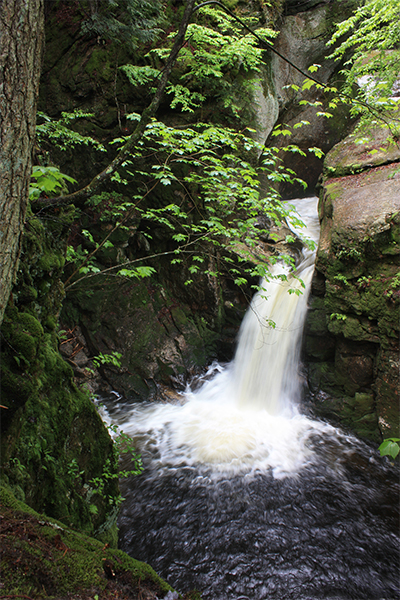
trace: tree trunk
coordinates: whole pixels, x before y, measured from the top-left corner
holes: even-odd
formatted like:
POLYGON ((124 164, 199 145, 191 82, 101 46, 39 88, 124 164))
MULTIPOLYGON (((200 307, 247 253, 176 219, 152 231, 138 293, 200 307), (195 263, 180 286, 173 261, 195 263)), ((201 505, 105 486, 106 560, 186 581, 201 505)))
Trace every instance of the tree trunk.
POLYGON ((43 0, 0 0, 0 165, 0 325, 17 271, 28 198, 28 192, 31 170, 31 156, 35 135, 37 94, 41 69, 44 34, 43 0))

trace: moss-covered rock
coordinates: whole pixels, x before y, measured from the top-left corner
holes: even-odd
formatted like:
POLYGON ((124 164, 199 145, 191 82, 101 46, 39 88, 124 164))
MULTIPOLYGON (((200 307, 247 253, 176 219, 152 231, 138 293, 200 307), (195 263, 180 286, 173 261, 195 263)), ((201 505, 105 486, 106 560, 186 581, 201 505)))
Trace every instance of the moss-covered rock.
POLYGON ((90 291, 85 287, 81 287, 80 292, 71 295, 64 308, 63 319, 69 326, 78 324, 84 333, 86 341, 92 355, 107 354, 117 351, 122 354, 121 367, 103 365, 101 369, 103 376, 109 383, 111 387, 129 397, 141 400, 156 396, 158 384, 177 385, 179 381, 183 383, 188 374, 200 370, 215 353, 216 333, 212 331, 207 320, 195 316, 185 302, 178 301, 163 285, 143 280, 133 282, 114 279, 90 286, 90 291))
MULTIPOLYGON (((328 177, 339 177, 346 176, 365 171, 367 177, 375 177, 368 169, 382 165, 396 163, 400 158, 400 149, 398 143, 393 137, 391 129, 385 126, 376 126, 363 131, 359 131, 348 136, 335 146, 327 155, 324 162, 324 174, 328 177)), ((398 165, 394 167, 398 171, 398 165)))
POLYGON ((38 513, 16 498, 7 486, 1 485, 0 490, 2 526, 2 553, 1 560, 2 582, 2 595, 9 597, 55 598, 68 597, 86 599, 100 597, 107 600, 129 594, 129 598, 141 598, 143 594, 152 594, 151 597, 164 597, 172 588, 157 575, 151 567, 130 557, 123 552, 109 547, 100 541, 69 529, 64 522, 57 521, 44 514, 38 513))
MULTIPOLYGON (((315 394, 313 405, 313 409, 317 415, 323 418, 328 419, 352 431, 360 437, 378 443, 382 440, 378 425, 375 399, 373 393, 357 393, 353 396, 347 396, 343 393, 338 395, 334 395, 331 388, 328 394, 322 392, 315 394)), ((321 387, 325 384, 324 380, 320 380, 321 387)), ((332 377, 334 380, 334 374, 332 371, 332 377)))
POLYGON ((65 252, 65 235, 68 224, 68 212, 63 214, 59 212, 43 222, 29 213, 17 281, 2 324, 3 343, 0 361, 2 374, 1 467, 2 476, 17 496, 35 509, 62 520, 66 524, 90 533, 96 532, 107 523, 109 542, 116 533, 116 508, 119 496, 117 481, 117 461, 110 436, 105 428, 87 391, 77 388, 73 381, 73 371, 58 352, 57 322, 64 294, 60 278, 65 252), (104 496, 97 494, 93 480, 110 475, 104 496))
MULTIPOLYGON (((394 148, 385 153, 385 161, 376 159, 376 153, 370 151, 370 141, 355 146, 352 138, 347 138, 327 155, 325 172, 338 174, 353 173, 344 176, 325 179, 320 204, 321 234, 316 267, 325 280, 325 284, 316 300, 318 308, 312 309, 306 331, 306 352, 312 364, 310 368, 310 381, 314 390, 319 388, 332 394, 333 410, 347 425, 373 439, 380 435, 397 436, 399 431, 398 406, 398 388, 399 384, 398 353, 400 300, 399 254, 400 204, 400 170, 397 162, 367 169, 369 165, 387 161, 398 156, 394 148), (361 416, 357 407, 361 406, 359 400, 365 397, 372 398, 368 411, 361 416), (325 353, 323 339, 329 340, 325 353), (324 312, 327 331, 322 326, 324 312), (362 166, 363 172, 354 175, 362 166), (366 158, 361 165, 361 157, 366 158)), ((388 132, 379 130, 377 136, 383 137, 388 132)))

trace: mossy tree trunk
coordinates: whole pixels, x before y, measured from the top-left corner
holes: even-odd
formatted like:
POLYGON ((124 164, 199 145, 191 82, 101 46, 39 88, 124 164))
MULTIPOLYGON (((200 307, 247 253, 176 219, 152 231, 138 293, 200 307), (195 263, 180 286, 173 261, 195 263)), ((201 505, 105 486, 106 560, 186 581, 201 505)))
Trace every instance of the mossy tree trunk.
POLYGON ((1 192, 0 205, 0 325, 17 270, 21 239, 28 200, 28 192, 31 170, 32 152, 35 136, 36 112, 36 102, 41 69, 44 31, 43 0, 2 0, 0 4, 0 136, 0 188, 1 192))

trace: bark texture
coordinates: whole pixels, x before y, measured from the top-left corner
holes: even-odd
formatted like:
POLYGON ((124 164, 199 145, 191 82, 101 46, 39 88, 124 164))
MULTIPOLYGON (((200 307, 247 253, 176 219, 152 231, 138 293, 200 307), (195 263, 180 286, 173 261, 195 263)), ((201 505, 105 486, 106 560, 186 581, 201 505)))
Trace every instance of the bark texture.
POLYGON ((36 102, 41 68, 44 32, 43 0, 0 0, 0 325, 9 298, 13 282, 17 272, 21 241, 28 200, 28 192, 32 162, 32 149, 35 137, 36 111, 36 102))

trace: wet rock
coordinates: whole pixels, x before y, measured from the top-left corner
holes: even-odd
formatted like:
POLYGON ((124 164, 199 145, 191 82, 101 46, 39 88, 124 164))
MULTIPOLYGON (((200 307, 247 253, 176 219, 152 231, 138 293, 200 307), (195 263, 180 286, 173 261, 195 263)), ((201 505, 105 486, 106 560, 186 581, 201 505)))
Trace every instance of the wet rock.
POLYGON ((269 82, 269 73, 265 72, 262 79, 258 77, 254 85, 254 92, 253 105, 255 113, 255 120, 257 124, 257 129, 255 134, 255 139, 264 144, 279 116, 279 106, 278 101, 273 91, 273 87, 272 82, 269 82))
POLYGON ((344 339, 337 342, 335 356, 335 368, 338 375, 336 380, 343 384, 345 392, 350 395, 354 395, 356 391, 370 387, 373 381, 373 372, 376 347, 372 344, 365 344, 356 343, 344 339))
POLYGON ((392 350, 381 350, 378 357, 377 374, 374 385, 377 401, 377 412, 379 419, 379 424, 383 437, 395 436, 400 437, 399 432, 399 388, 400 356, 399 347, 394 346, 392 350))
MULTIPOLYGON (((84 334, 88 351, 93 356, 100 354, 108 355, 117 350, 121 355, 120 366, 109 363, 103 364, 98 368, 102 378, 113 389, 129 398, 142 399, 161 397, 159 385, 185 387, 185 377, 204 366, 213 349, 216 335, 208 329, 206 321, 200 318, 196 321, 187 305, 173 297, 165 288, 140 282, 134 283, 119 283, 103 285, 91 290, 91 296, 83 296, 78 300, 80 327, 84 334)), ((64 319, 74 312, 70 304, 64 308, 64 319)))
MULTIPOLYGON (((313 300, 306 329, 305 350, 310 361, 309 378, 312 390, 321 389, 333 395, 334 413, 359 432, 360 422, 364 434, 373 439, 380 431, 385 437, 398 435, 399 356, 398 351, 400 294, 400 279, 398 273, 400 246, 400 170, 397 162, 369 167, 383 161, 383 156, 370 152, 373 145, 370 139, 356 147, 353 137, 349 137, 331 151, 325 160, 325 173, 331 175, 324 180, 320 204, 321 234, 316 266, 319 285, 315 288, 320 297, 313 300), (355 408, 365 394, 374 401, 369 402, 371 410, 363 415, 355 408), (326 347, 320 342, 325 334, 327 342, 326 347), (343 173, 352 173, 345 176, 331 177, 343 173), (324 334, 324 313, 327 332, 324 334), (351 402, 342 398, 354 398, 351 402), (328 340, 333 340, 333 349, 328 340)), ((385 161, 398 160, 399 150, 389 143, 390 149, 384 156, 385 161)), ((387 132, 384 128, 378 132, 375 142, 383 145, 387 132)))

